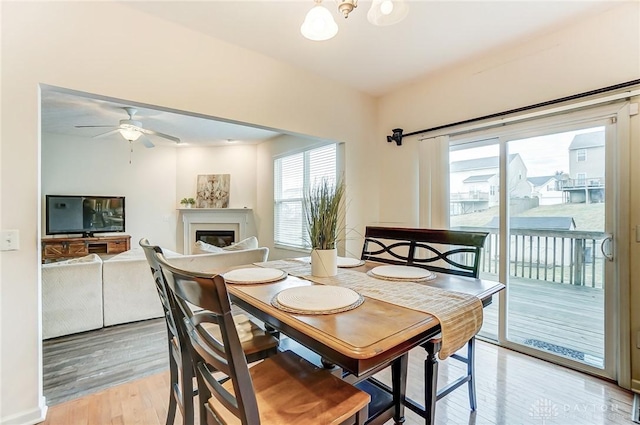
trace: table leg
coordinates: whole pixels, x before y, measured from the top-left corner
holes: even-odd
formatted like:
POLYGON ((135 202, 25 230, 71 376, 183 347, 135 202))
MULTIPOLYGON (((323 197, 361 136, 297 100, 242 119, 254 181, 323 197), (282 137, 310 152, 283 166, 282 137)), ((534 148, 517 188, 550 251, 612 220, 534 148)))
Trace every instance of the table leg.
POLYGON ((395 408, 394 415, 394 422, 396 425, 405 423, 404 411, 404 407, 406 392, 406 388, 408 364, 408 353, 406 353, 393 362, 391 367, 392 373, 392 378, 393 400, 395 408))
POLYGON ((437 398, 437 388, 438 366, 437 353, 441 344, 430 341, 423 345, 423 346, 427 352, 427 357, 424 362, 425 384, 425 412, 424 416, 426 425, 431 425, 435 424, 435 410, 437 398))

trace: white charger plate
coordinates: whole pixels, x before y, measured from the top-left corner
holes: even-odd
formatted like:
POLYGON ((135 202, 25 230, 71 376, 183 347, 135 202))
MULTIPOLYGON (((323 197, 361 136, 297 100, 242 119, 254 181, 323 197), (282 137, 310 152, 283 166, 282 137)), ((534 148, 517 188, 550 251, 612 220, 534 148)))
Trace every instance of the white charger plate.
POLYGON ((346 257, 338 257, 337 260, 337 267, 346 268, 357 267, 365 264, 366 263, 362 260, 354 258, 346 257))
POLYGON ((257 267, 253 268, 242 268, 229 271, 223 275, 226 282, 234 284, 246 284, 269 283, 281 280, 287 277, 287 272, 285 271, 273 268, 264 268, 257 267))
POLYGON ((379 266, 370 270, 370 273, 376 277, 379 277, 384 279, 405 280, 426 280, 434 278, 436 276, 431 271, 421 268, 412 266, 394 265, 387 265, 385 266, 379 266))
POLYGON ((355 307, 361 303, 363 299, 361 295, 351 289, 342 287, 326 285, 314 285, 310 286, 305 286, 289 288, 278 293, 275 298, 276 304, 290 310, 311 313, 321 314, 327 312, 336 312, 355 307))

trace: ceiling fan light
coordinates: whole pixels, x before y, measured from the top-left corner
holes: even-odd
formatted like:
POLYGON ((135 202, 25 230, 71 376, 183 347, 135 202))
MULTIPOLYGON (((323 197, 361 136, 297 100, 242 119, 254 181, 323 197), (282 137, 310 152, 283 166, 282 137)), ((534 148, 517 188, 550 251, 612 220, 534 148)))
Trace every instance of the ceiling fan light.
POLYGON ((301 26, 301 32, 304 37, 310 40, 317 41, 324 41, 332 38, 338 33, 338 27, 330 12, 318 3, 308 12, 302 25, 301 26))
POLYGON ((119 131, 120 133, 126 140, 131 141, 135 141, 140 137, 142 133, 139 131, 135 129, 129 128, 120 128, 119 131))
POLYGON ((408 6, 405 0, 374 0, 367 14, 367 18, 370 23, 374 25, 381 26, 393 25, 403 20, 408 15, 408 6))

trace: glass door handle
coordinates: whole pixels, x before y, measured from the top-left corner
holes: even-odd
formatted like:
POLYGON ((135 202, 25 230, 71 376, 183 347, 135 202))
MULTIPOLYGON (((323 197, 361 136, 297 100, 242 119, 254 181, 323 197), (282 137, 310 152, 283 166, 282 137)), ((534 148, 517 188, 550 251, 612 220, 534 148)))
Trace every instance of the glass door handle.
POLYGON ((612 243, 613 243, 613 239, 612 235, 608 236, 602 240, 601 246, 601 250, 603 257, 607 259, 609 261, 614 261, 613 254, 611 251, 612 243), (605 245, 609 246, 609 252, 605 252, 605 245), (609 243, 607 245, 607 240, 609 243))

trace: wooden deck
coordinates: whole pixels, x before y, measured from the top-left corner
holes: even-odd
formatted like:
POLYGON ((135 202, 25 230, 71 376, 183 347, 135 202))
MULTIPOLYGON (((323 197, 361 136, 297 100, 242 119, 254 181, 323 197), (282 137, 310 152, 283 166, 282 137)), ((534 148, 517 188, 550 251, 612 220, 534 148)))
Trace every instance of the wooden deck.
MULTIPOLYGON (((511 278, 507 291, 509 305, 507 338, 512 341, 551 352, 601 368, 604 356, 604 293, 603 289, 549 282, 541 280, 518 278, 511 278)), ((498 297, 494 297, 494 303, 484 310, 484 324, 480 335, 497 340, 498 324, 498 297)), ((496 275, 482 275, 483 278, 498 280, 496 275)))

